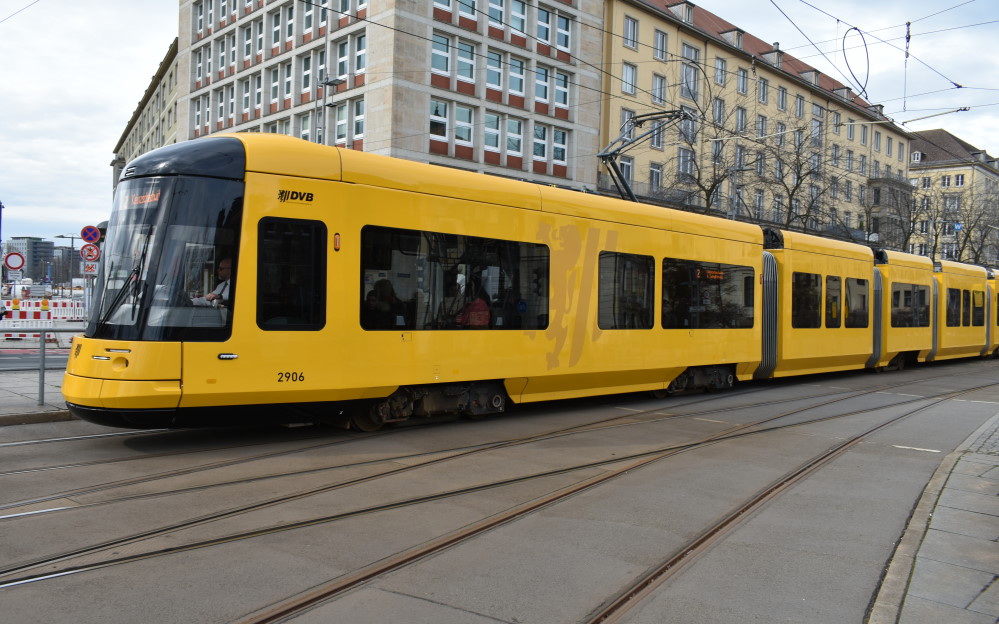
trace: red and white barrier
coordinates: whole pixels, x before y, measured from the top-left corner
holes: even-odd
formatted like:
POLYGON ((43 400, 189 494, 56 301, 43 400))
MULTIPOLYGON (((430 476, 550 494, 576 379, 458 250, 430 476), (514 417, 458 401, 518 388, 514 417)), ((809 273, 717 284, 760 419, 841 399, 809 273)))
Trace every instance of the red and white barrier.
MULTIPOLYGON (((29 299, 17 301, 17 308, 14 307, 14 300, 4 300, 0 302, 7 310, 6 317, 0 321, 0 335, 5 339, 40 338, 42 334, 11 331, 23 328, 38 328, 53 327, 55 321, 69 321, 86 320, 86 312, 82 301, 72 300, 54 300, 29 299)), ((45 333, 46 342, 56 341, 56 334, 45 333)))

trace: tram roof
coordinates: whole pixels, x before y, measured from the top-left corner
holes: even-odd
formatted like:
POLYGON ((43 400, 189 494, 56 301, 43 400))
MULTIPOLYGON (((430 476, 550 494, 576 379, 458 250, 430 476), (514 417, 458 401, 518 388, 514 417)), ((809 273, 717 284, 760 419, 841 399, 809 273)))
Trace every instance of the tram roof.
POLYGON ((883 251, 888 260, 887 265, 898 266, 927 270, 932 272, 933 268, 933 262, 929 257, 890 250, 883 250, 883 251))
POLYGON ((870 248, 862 245, 792 231, 782 230, 784 249, 802 251, 860 260, 873 261, 874 252, 870 248))
POLYGON ((246 148, 247 171, 348 182, 451 198, 468 200, 649 228, 681 231, 699 235, 762 244, 762 231, 757 225, 612 198, 386 156, 320 145, 281 135, 243 133, 230 135, 241 140, 246 148))

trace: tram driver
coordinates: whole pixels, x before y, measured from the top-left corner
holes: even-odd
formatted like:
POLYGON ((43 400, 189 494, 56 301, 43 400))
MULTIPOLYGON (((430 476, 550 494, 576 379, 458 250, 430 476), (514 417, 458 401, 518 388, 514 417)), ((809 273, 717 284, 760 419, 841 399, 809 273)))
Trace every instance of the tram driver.
POLYGON ((230 307, 230 302, 232 259, 227 257, 220 261, 217 268, 219 283, 213 291, 201 297, 192 298, 192 303, 196 306, 216 306, 230 307))

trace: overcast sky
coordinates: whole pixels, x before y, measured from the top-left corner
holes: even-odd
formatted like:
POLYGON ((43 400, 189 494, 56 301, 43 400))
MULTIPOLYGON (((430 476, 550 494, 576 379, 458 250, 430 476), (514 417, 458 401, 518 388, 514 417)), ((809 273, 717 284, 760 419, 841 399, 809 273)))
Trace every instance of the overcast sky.
MULTIPOLYGON (((111 162, 115 144, 177 32, 178 0, 0 0, 0 200, 4 205, 0 237, 78 234, 82 227, 108 219, 111 200, 111 162)), ((999 3, 994 0, 809 0, 704 0, 694 3, 768 42, 780 42, 781 48, 844 83, 866 84, 868 101, 885 104, 885 113, 899 123, 967 106, 972 110, 913 122, 904 126, 912 130, 943 128, 996 156, 999 152, 999 56, 995 52, 999 34, 999 3), (855 30, 848 36, 845 60, 840 41, 852 25, 865 31, 866 49, 855 30), (912 22, 908 66, 904 58, 906 22, 912 22), (829 62, 809 43, 809 38, 827 55, 829 62)))

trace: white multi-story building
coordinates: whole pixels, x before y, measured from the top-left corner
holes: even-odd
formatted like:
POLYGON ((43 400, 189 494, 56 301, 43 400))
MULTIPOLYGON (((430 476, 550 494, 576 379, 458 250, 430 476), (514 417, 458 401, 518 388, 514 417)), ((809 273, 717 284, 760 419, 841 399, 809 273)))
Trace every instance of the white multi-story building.
POLYGON ((128 161, 152 149, 186 139, 187 134, 181 130, 178 121, 178 95, 181 91, 178 81, 178 40, 174 39, 114 149, 115 157, 111 164, 113 168, 113 184, 116 185, 122 169, 128 161))
POLYGON ((242 131, 283 133, 322 143, 488 173, 578 188, 595 188, 598 144, 602 4, 597 0, 432 0, 417 3, 394 0, 180 0, 179 43, 176 57, 178 84, 178 140, 223 132, 242 131))

